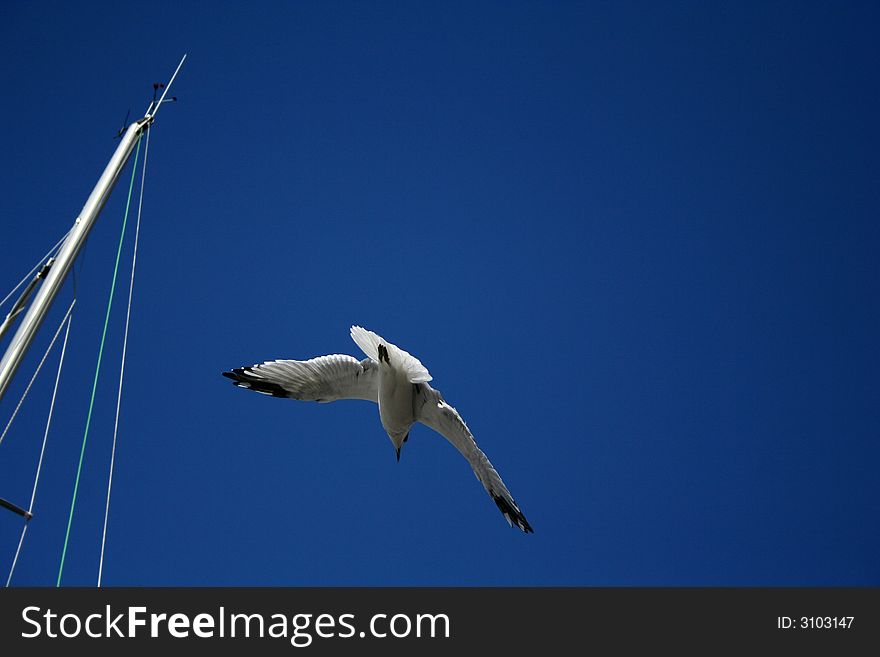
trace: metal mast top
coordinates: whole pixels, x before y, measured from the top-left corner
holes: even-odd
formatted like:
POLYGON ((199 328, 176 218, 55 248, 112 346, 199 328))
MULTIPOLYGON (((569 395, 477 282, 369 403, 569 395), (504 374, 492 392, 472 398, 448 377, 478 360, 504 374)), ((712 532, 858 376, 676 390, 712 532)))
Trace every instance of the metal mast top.
POLYGON ((59 251, 46 277, 0 362, 0 401, 8 388, 15 374, 84 244, 97 218, 107 201, 140 136, 152 123, 173 81, 186 59, 185 54, 177 67, 160 100, 151 102, 144 117, 127 128, 110 160, 92 191, 59 251))

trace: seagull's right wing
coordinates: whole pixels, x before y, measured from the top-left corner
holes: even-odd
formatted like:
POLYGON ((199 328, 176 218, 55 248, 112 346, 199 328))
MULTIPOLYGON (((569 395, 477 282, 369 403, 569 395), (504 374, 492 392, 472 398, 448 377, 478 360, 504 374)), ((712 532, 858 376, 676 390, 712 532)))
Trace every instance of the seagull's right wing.
POLYGON ((426 383, 417 384, 417 394, 414 405, 416 419, 444 436, 468 461, 478 479, 492 498, 510 525, 514 524, 525 533, 533 533, 533 529, 528 522, 496 470, 483 452, 477 445, 472 434, 458 412, 444 400, 441 393, 426 383))
POLYGON ((369 358, 359 361, 348 355, 333 354, 305 361, 287 360, 275 360, 222 373, 237 386, 250 389, 260 393, 277 397, 287 397, 299 400, 329 402, 341 399, 360 399, 378 402, 379 366, 369 358))

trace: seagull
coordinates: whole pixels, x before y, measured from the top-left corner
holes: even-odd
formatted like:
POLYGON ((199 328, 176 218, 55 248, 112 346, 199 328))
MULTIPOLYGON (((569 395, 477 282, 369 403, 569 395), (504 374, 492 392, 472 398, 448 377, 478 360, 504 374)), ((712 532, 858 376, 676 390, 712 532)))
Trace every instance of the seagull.
POLYGON ((377 403, 381 422, 395 449, 398 462, 402 445, 407 442, 411 427, 418 421, 441 434, 466 458, 478 479, 492 498, 510 526, 515 525, 526 534, 534 532, 494 467, 477 445, 472 434, 458 412, 445 401, 441 393, 428 384, 433 378, 423 364, 415 357, 376 334, 359 326, 351 326, 350 336, 367 357, 360 361, 351 355, 333 354, 305 360, 275 360, 222 372, 237 386, 270 396, 307 401, 330 402, 342 399, 362 399, 377 403))

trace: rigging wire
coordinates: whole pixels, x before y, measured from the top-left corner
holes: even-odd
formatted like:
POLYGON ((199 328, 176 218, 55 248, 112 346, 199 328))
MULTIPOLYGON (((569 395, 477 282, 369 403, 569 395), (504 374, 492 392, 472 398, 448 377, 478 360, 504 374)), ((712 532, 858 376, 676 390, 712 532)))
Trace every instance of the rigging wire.
POLYGON ((98 574, 97 587, 101 588, 102 582, 103 568, 108 520, 117 442, 123 382, 125 367, 134 282, 138 249, 139 234, 141 222, 144 189, 150 139, 150 131, 147 127, 146 132, 145 153, 142 170, 133 251, 129 289, 118 386, 116 409, 108 482, 98 574))
POLYGON ((1 308, 24 283, 29 280, 34 273, 44 264, 49 257, 54 255, 66 238, 72 229, 69 229, 47 253, 43 257, 3 299, 0 303, 1 308))
POLYGON ((53 417, 55 404, 62 368, 64 363, 72 319, 71 312, 76 302, 75 297, 59 327, 59 331, 66 321, 67 325, 64 338, 48 415, 33 487, 28 509, 28 514, 22 528, 20 538, 5 586, 9 587, 12 579, 30 521, 33 516, 33 509, 48 437, 53 417))
MULTIPOLYGON (((63 319, 30 380, 16 406, 0 437, 0 443, 1 445, 6 436, 22 405, 48 356, 62 329, 64 320, 63 319)), ((68 317, 76 301, 75 297, 65 315, 65 319, 68 317)))
POLYGON ((56 583, 56 587, 60 587, 66 556, 81 474, 87 440, 89 432, 106 337, 118 273, 119 265, 126 228, 140 147, 141 135, 138 135, 137 145, 123 221, 113 273, 102 335, 99 348, 91 395, 74 486, 65 536, 56 583))

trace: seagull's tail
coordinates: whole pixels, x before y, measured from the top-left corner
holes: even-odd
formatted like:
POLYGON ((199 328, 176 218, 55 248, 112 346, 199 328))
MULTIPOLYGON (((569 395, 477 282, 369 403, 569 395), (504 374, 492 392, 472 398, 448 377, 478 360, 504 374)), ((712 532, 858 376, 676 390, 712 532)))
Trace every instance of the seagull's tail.
POLYGON ((378 350, 379 345, 384 343, 383 339, 373 332, 365 329, 359 326, 352 326, 350 330, 350 335, 354 341, 368 357, 378 363, 380 360, 378 350))
POLYGON ((419 360, 404 350, 394 345, 375 333, 359 326, 352 326, 350 331, 351 337, 367 356, 377 363, 381 362, 383 354, 385 358, 389 356, 406 370, 411 383, 424 383, 432 380, 432 376, 419 360))

